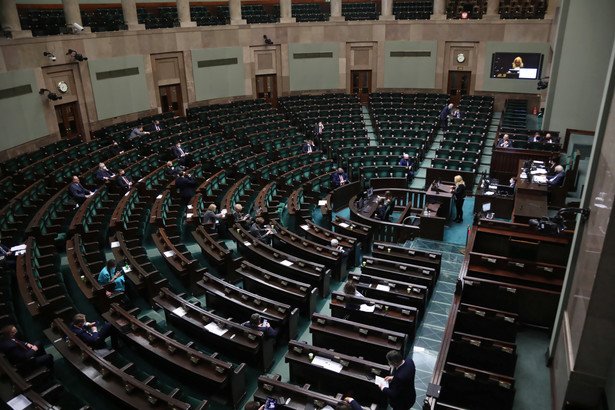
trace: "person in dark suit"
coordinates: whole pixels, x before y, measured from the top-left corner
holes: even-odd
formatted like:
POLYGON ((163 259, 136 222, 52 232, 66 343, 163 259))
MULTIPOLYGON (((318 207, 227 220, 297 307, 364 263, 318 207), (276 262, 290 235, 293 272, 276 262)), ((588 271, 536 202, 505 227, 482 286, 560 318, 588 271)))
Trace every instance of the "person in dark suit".
POLYGON ((405 153, 404 153, 402 158, 399 163, 399 166, 403 166, 407 168, 407 178, 408 182, 412 182, 413 178, 414 178, 413 165, 413 161, 409 156, 409 154, 405 153))
POLYGON ((101 162, 98 168, 95 172, 95 177, 98 181, 105 182, 115 176, 112 172, 108 170, 105 164, 101 162))
POLYGON ((121 145, 116 141, 115 141, 110 148, 110 153, 112 158, 113 157, 121 154, 125 152, 124 151, 121 145))
POLYGON ((165 174, 174 178, 176 178, 179 172, 177 168, 175 168, 172 161, 168 161, 167 164, 167 166, 165 168, 165 174))
POLYGON ((539 132, 537 132, 533 135, 535 136, 531 136, 528 138, 528 142, 536 142, 538 143, 543 142, 542 136, 541 136, 539 132))
POLYGON ((460 175, 454 177, 455 186, 450 188, 454 198, 456 209, 456 217, 454 221, 458 223, 463 222, 463 207, 464 201, 466 194, 466 187, 465 183, 460 175))
POLYGON ((192 175, 182 171, 178 175, 175 181, 175 187, 179 190, 179 194, 183 201, 186 206, 196 193, 196 183, 192 175))
POLYGON ((270 229, 264 228, 264 218, 260 217, 257 217, 254 222, 250 228, 250 234, 260 241, 266 244, 270 244, 271 242, 270 235, 274 232, 270 229))
POLYGON ((219 220, 223 218, 224 214, 220 213, 216 214, 215 212, 217 208, 218 207, 214 204, 210 204, 208 207, 207 211, 201 216, 201 224, 208 224, 210 223, 215 225, 215 224, 219 222, 219 220))
POLYGON ((392 375, 384 378, 388 383, 388 387, 383 384, 379 386, 388 399, 389 403, 393 410, 409 410, 416 400, 416 393, 414 383, 416 369, 413 360, 409 358, 404 359, 399 351, 389 351, 386 356, 387 361, 392 368, 392 375))
POLYGON ((311 153, 316 150, 314 144, 312 140, 308 140, 302 147, 302 152, 305 153, 311 153))
POLYGON ((441 112, 439 116, 440 124, 441 127, 443 131, 446 131, 448 127, 448 118, 452 111, 454 105, 452 103, 445 105, 441 112))
POLYGON ((385 198, 381 196, 378 200, 378 204, 373 216, 375 219, 384 220, 386 213, 387 206, 385 204, 385 198))
POLYGON ((455 118, 461 119, 462 117, 462 115, 459 109, 460 108, 456 108, 453 112, 452 117, 455 118))
POLYGON ((152 124, 150 128, 151 132, 160 131, 162 128, 159 120, 154 120, 152 124))
POLYGON ((346 174, 342 168, 339 168, 336 173, 333 174, 332 178, 332 182, 333 188, 337 188, 341 186, 343 186, 349 182, 347 174, 346 174))
POLYGON ((345 397, 343 401, 339 401, 336 405, 335 410, 362 410, 362 408, 360 404, 355 400, 351 397, 345 397))
POLYGON ((509 136, 508 134, 504 134, 504 136, 498 141, 498 145, 496 145, 500 148, 512 148, 513 146, 512 141, 509 140, 509 136))
MULTIPOLYGON (((12 250, 11 252, 10 247, 9 247, 1 242, 1 235, 0 238, 0 255, 3 259, 3 263, 8 267, 13 269, 16 264, 16 256, 12 250)), ((2 261, 0 261, 0 266, 2 266, 2 261)))
POLYGON ((84 201, 91 196, 92 196, 92 192, 81 185, 77 176, 73 176, 73 181, 69 187, 69 192, 74 201, 79 205, 83 204, 84 201))
POLYGON ((17 330, 14 325, 10 324, 3 327, 1 331, 2 337, 0 340, 0 351, 5 354, 10 363, 18 366, 25 371, 32 370, 44 366, 53 369, 54 360, 52 355, 45 352, 44 345, 39 341, 35 341, 34 343, 30 343, 16 339, 17 330))
POLYGON ((271 326, 270 323, 265 320, 261 320, 260 314, 254 312, 251 316, 249 321, 242 323, 243 326, 259 331, 263 332, 264 336, 270 338, 274 338, 278 336, 279 331, 271 326))
POLYGON ((143 125, 139 125, 132 130, 128 138, 131 139, 133 139, 140 136, 149 134, 151 133, 147 131, 143 131, 143 125))
POLYGON ((237 223, 241 224, 244 228, 249 229, 249 228, 253 222, 251 217, 249 214, 245 214, 242 212, 243 208, 241 204, 236 204, 234 207, 232 214, 234 222, 237 223))
POLYGON ((558 144, 559 142, 559 138, 555 137, 553 137, 551 133, 546 133, 545 136, 543 143, 554 144, 558 144))
POLYGON ((179 160, 180 165, 186 166, 187 164, 188 156, 187 158, 188 152, 183 149, 180 142, 176 142, 178 143, 172 148, 173 155, 179 160))
POLYGON ((562 186, 566 175, 565 174, 563 166, 559 165, 558 164, 555 168, 555 175, 549 178, 547 178, 547 184, 550 186, 562 186))
POLYGON ((73 319, 73 321, 69 326, 72 332, 76 334, 84 343, 93 348, 102 348, 106 347, 106 338, 111 336, 112 346, 116 349, 117 341, 114 332, 114 328, 110 323, 106 323, 99 328, 99 322, 87 322, 85 314, 76 314, 73 319))
POLYGON ((553 159, 549 159, 549 164, 547 170, 547 176, 554 176, 556 173, 555 169, 558 164, 557 164, 556 160, 552 158, 553 159))
POLYGON ((125 191, 129 191, 132 187, 133 184, 132 179, 129 175, 128 176, 122 168, 118 172, 118 177, 117 175, 116 181, 118 186, 125 191))

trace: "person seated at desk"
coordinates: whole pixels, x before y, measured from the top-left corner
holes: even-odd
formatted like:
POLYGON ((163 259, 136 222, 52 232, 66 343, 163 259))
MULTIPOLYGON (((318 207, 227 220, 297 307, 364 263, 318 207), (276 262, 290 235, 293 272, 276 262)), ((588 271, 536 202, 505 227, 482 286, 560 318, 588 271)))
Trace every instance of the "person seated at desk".
POLYGON ((261 320, 261 316, 257 313, 253 313, 250 317, 249 321, 242 323, 243 326, 259 331, 263 332, 264 336, 268 338, 276 338, 279 332, 278 330, 272 327, 269 322, 265 319, 261 320))
POLYGON ((117 348, 117 341, 115 335, 113 326, 109 323, 104 323, 98 330, 99 322, 86 322, 86 315, 78 313, 74 316, 73 321, 69 326, 72 332, 76 334, 78 338, 82 340, 86 344, 94 349, 107 347, 105 340, 107 337, 111 336, 112 345, 114 349, 117 348))
POLYGON ((160 131, 162 128, 159 120, 154 120, 150 128, 152 132, 156 131, 160 131))
POLYGON ((105 291, 107 296, 111 296, 115 292, 125 292, 125 279, 124 274, 122 270, 117 270, 117 263, 114 259, 111 259, 107 262, 106 266, 102 269, 97 278, 97 282, 101 285, 105 285, 109 283, 114 283, 115 287, 113 288, 113 292, 109 291, 105 291))
POLYGON ((385 198, 383 197, 379 197, 378 201, 378 205, 373 215, 374 219, 384 220, 386 214, 386 210, 387 208, 384 203, 385 202, 385 198))
POLYGON ((399 166, 403 166, 407 168, 407 180, 409 183, 413 181, 414 176, 413 167, 413 161, 409 156, 409 154, 405 153, 404 153, 402 158, 399 163, 399 166))
POLYGON ((140 136, 149 134, 151 133, 147 131, 143 131, 143 125, 139 125, 132 130, 128 138, 129 139, 133 139, 140 136))
POLYGON ((463 220, 463 207, 464 201, 466 194, 466 188, 465 183, 463 179, 460 175, 454 177, 455 186, 450 188, 453 195, 456 208, 456 217, 454 222, 461 223, 463 220))
POLYGON ((362 303, 358 298, 365 298, 361 293, 357 291, 356 286, 350 279, 344 285, 343 290, 344 294, 348 296, 346 299, 345 307, 351 310, 359 310, 362 303))
POLYGON ((4 353, 10 363, 19 367, 21 370, 28 371, 44 366, 52 370, 54 363, 53 355, 46 353, 43 343, 39 341, 35 341, 34 343, 30 343, 16 339, 17 329, 13 324, 8 324, 2 328, 1 332, 0 347, 0 351, 4 353))
POLYGON ((242 212, 243 208, 241 204, 236 204, 234 207, 232 214, 235 223, 237 223, 241 224, 244 228, 248 228, 251 224, 252 223, 252 219, 250 215, 248 214, 243 214, 242 212))
POLYGON ((556 170, 555 170, 558 164, 557 163, 555 159, 550 159, 549 162, 549 164, 547 168, 547 177, 556 175, 556 170))
POLYGON ((165 174, 174 178, 176 178, 178 174, 179 170, 176 168, 174 166, 172 161, 168 161, 167 164, 167 166, 165 168, 165 174))
POLYGON ((312 140, 308 140, 302 147, 302 153, 311 153, 316 150, 314 144, 312 140))
POLYGON ((462 119, 462 115, 458 107, 453 111, 452 116, 454 118, 462 119))
POLYGON ((270 244, 271 240, 270 235, 273 234, 273 230, 264 227, 264 223, 265 221, 263 217, 257 217, 254 222, 250 228, 250 234, 260 241, 266 244, 270 244))
POLYGON ((528 142, 534 142, 539 143, 543 142, 543 139, 540 133, 538 132, 537 132, 533 135, 535 136, 531 136, 528 138, 528 142))
POLYGON ((206 224, 213 224, 214 226, 223 218, 224 214, 220 213, 216 214, 215 212, 217 208, 218 207, 214 204, 210 204, 208 207, 207 211, 201 216, 201 224, 205 225, 206 224))
POLYGON ((566 174, 565 174, 563 166, 559 165, 558 164, 555 168, 556 173, 553 177, 547 178, 547 184, 550 186, 561 186, 563 185, 566 174))
POLYGON ((330 248, 331 248, 336 251, 340 252, 344 255, 342 256, 347 256, 350 254, 350 250, 343 247, 344 246, 339 245, 339 241, 337 239, 333 238, 330 242, 330 248))
POLYGON ((116 179, 116 182, 119 187, 126 192, 130 190, 132 187, 133 183, 132 178, 128 175, 124 173, 126 172, 122 169, 118 170, 118 175, 116 179))
POLYGON ((105 164, 101 162, 98 167, 98 168, 95 172, 95 176, 96 180, 103 182, 105 182, 115 176, 112 172, 108 170, 105 164))
POLYGON ((509 186, 514 188, 516 185, 517 180, 516 179, 515 177, 511 177, 509 181, 509 186))
POLYGON ((347 175, 342 168, 338 168, 337 172, 333 174, 332 178, 332 182, 333 188, 337 188, 346 185, 349 181, 348 182, 348 177, 347 175))
POLYGON ((77 176, 73 176, 73 180, 69 187, 69 193, 72 198, 76 204, 76 208, 83 204, 85 200, 93 195, 91 191, 85 188, 81 185, 77 176))
POLYGON ((124 153, 124 151, 123 149, 117 141, 114 141, 112 145, 109 150, 111 155, 111 157, 113 157, 124 153))
POLYGON ((180 142, 177 142, 175 146, 172 149, 173 155, 179 160, 179 164, 185 166, 187 165, 188 158, 187 156, 189 153, 183 149, 180 142))
POLYGON ((543 142, 549 144, 557 144, 559 143, 559 139, 557 137, 553 137, 551 133, 546 133, 545 137, 543 142))
POLYGON ((499 141, 497 146, 500 148, 512 148, 513 146, 512 141, 509 140, 509 136, 508 134, 504 134, 504 135, 499 141))
POLYGON ((16 256, 14 252, 10 250, 11 248, 5 244, 1 243, 1 234, 0 236, 0 255, 2 258, 2 260, 0 260, 0 267, 2 266, 6 266, 10 268, 14 268, 16 264, 16 256))

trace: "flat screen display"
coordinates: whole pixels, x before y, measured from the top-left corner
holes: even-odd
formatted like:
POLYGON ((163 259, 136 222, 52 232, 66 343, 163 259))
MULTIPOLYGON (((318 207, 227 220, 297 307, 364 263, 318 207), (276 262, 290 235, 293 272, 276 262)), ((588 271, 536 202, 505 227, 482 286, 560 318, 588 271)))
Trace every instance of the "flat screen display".
POLYGON ((543 55, 539 53, 521 53, 497 52, 492 55, 491 78, 525 79, 535 80, 540 78, 543 59, 543 55))

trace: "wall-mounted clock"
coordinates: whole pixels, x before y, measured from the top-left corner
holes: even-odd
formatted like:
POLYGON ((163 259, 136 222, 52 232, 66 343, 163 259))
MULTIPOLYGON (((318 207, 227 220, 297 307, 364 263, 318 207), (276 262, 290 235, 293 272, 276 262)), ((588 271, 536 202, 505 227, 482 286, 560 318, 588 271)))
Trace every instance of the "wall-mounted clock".
POLYGON ((463 63, 464 62, 466 58, 464 54, 463 53, 459 53, 456 58, 459 63, 463 63))
POLYGON ((64 81, 60 81, 57 85, 57 89, 62 93, 66 93, 68 90, 68 84, 64 81))

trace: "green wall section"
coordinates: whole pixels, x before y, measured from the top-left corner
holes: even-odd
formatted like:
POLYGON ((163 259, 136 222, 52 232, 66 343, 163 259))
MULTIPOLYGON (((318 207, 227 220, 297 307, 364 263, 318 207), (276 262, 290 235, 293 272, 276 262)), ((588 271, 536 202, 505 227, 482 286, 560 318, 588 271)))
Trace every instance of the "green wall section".
POLYGON ((488 42, 486 48, 483 87, 482 91, 517 93, 526 93, 535 94, 540 92, 536 89, 538 80, 520 79, 492 78, 490 75, 491 71, 492 57, 494 53, 499 52, 539 53, 543 54, 543 63, 540 75, 542 77, 548 76, 547 71, 548 62, 550 57, 550 47, 549 43, 520 43, 498 42, 488 42))
POLYGON ((116 58, 97 60, 88 60, 89 67, 97 114, 99 120, 120 116, 135 112, 144 111, 150 109, 148 90, 143 61, 144 56, 126 56, 116 58), (97 79, 97 73, 127 69, 138 68, 138 74, 105 79, 97 79))
POLYGON ((244 73, 243 50, 241 47, 231 47, 227 48, 191 50, 194 76, 194 85, 197 101, 229 97, 242 96, 246 95, 246 90, 244 78, 244 73), (212 62, 216 60, 232 59, 237 58, 237 63, 226 65, 217 65, 206 67, 199 67, 199 62, 212 62))
POLYGON ((558 36, 555 48, 544 123, 543 128, 563 131, 567 128, 595 131, 600 110, 609 61, 615 35, 615 25, 612 20, 615 15, 615 2, 611 0, 597 0, 590 2, 578 0, 563 0, 561 9, 558 36))
POLYGON ((437 49, 437 41, 392 41, 385 44, 385 59, 384 82, 384 88, 435 88, 437 49), (391 52, 418 52, 421 51, 428 51, 432 54, 428 57, 390 57, 391 52))
POLYGON ((44 136, 48 134, 43 107, 43 104, 49 104, 48 98, 38 95, 39 86, 37 86, 35 76, 33 70, 20 70, 0 74, 0 90, 4 90, 21 86, 30 85, 32 92, 27 94, 6 98, 0 99, 0 110, 3 119, 2 124, 3 129, 0 141, 0 150, 4 150, 17 146, 44 136))
POLYGON ((315 43, 313 44, 289 44, 289 65, 290 91, 323 90, 336 90, 340 88, 339 81, 339 43, 315 43), (332 57, 320 58, 295 58, 295 53, 332 53, 332 57))

